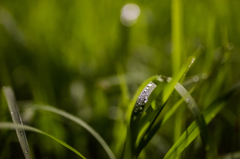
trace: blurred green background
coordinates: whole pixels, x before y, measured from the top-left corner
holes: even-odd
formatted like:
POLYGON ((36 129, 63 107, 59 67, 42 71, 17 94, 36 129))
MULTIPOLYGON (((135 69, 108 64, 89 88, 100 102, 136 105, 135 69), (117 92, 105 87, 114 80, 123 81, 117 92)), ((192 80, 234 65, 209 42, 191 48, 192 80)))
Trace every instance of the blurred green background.
MULTIPOLYGON (((107 142, 117 156, 121 153, 121 145, 125 137, 124 112, 138 86, 147 78, 157 74, 172 76, 177 73, 188 57, 192 55, 199 46, 203 47, 199 56, 184 80, 186 88, 190 89, 194 83, 197 87, 192 94, 201 110, 206 109, 221 92, 230 88, 236 83, 240 81, 240 1, 213 0, 205 1, 199 0, 145 1, 91 1, 74 0, 70 1, 44 0, 26 0, 22 1, 12 0, 1 0, 0 5, 0 87, 8 85, 13 87, 24 123, 45 131, 61 139, 78 150, 88 158, 108 158, 102 147, 87 131, 71 122, 56 115, 44 112, 30 112, 25 109, 26 105, 37 104, 52 105, 81 118, 94 128, 107 142), (140 8, 140 13, 131 24, 125 24, 121 18, 121 8, 128 3, 134 3, 140 8), (193 77, 200 79, 194 81, 193 77)), ((209 127, 218 148, 219 157, 240 150, 240 117, 239 98, 234 97, 224 100, 226 106, 222 112, 210 123, 209 127)), ((75 154, 47 137, 31 132, 27 132, 31 152, 35 158, 79 158, 75 154)), ((175 116, 170 121, 160 129, 159 133, 148 145, 140 158, 162 158, 174 142, 175 116)), ((17 159, 24 158, 14 131, 0 130, 0 158, 10 158, 17 159)), ((199 138, 186 149, 182 158, 200 158, 204 148, 199 145, 199 138)), ((2 95, 0 107, 0 121, 12 121, 5 101, 2 95)), ((184 123, 182 131, 194 120, 188 110, 180 123, 184 123)), ((176 100, 172 100, 167 106, 166 112, 176 100)))

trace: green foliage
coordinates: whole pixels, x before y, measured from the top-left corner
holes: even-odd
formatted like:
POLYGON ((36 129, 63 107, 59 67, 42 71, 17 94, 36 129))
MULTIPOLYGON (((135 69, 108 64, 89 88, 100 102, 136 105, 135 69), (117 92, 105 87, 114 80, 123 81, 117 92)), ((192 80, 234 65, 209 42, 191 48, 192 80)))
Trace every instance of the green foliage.
MULTIPOLYGON (((240 124, 239 92, 240 66, 240 32, 239 28, 240 20, 239 1, 200 1, 175 0, 169 1, 131 1, 137 4, 140 9, 140 15, 133 26, 124 26, 121 22, 121 8, 130 1, 83 1, 79 0, 67 1, 48 0, 34 1, 26 0, 22 1, 10 0, 0 1, 0 87, 11 86, 14 91, 21 116, 26 129, 31 126, 49 134, 59 140, 61 144, 50 142, 48 138, 31 133, 26 132, 30 151, 35 158, 78 158, 78 156, 61 145, 64 141, 76 149, 80 150, 86 158, 141 158, 216 158, 228 158, 239 154, 240 140, 239 132, 240 124), (148 98, 145 107, 134 118, 135 104, 143 90, 151 80, 157 86, 148 98), (178 91, 174 91, 176 85, 180 86, 178 91), (71 121, 80 122, 78 126, 71 121), (36 104, 41 111, 36 111, 36 104), (42 105, 53 105, 50 108, 42 105), (62 117, 69 117, 69 121, 62 117), (166 76, 156 76, 158 74, 166 76)), ((15 132, 1 129, 0 134, 0 158, 24 158, 15 132)), ((1 91, 0 104, 0 122, 11 121, 11 116, 1 91)), ((10 123, 4 126, 14 128, 10 123)))

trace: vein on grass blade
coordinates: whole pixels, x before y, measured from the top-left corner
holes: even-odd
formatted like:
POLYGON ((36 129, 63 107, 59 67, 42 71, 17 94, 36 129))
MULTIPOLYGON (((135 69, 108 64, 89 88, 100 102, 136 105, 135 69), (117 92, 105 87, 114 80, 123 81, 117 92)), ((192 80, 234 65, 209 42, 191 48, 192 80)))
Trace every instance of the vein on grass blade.
MULTIPOLYGON (((23 124, 19 111, 15 98, 14 93, 11 87, 3 87, 3 91, 6 99, 7 101, 8 107, 10 111, 13 122, 13 123, 22 125, 23 127, 23 124)), ((27 138, 24 129, 21 127, 15 128, 18 139, 22 149, 23 153, 25 157, 25 159, 31 159, 29 147, 27 140, 27 138)))

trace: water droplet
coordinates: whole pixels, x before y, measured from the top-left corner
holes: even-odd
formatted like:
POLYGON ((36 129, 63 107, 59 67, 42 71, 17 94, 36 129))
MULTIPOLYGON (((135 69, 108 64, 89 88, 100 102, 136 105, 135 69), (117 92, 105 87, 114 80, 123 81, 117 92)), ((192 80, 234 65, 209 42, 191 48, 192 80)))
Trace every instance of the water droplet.
POLYGON ((144 90, 144 94, 146 91, 147 90, 144 90))
POLYGON ((160 76, 158 79, 158 81, 163 82, 164 80, 164 78, 163 80, 160 76))
POLYGON ((191 65, 195 60, 195 58, 193 58, 191 62, 191 65))
POLYGON ((150 83, 146 86, 151 87, 153 85, 150 83))
POLYGON ((149 89, 147 86, 146 89, 149 89))
POLYGON ((133 120, 136 120, 137 116, 135 114, 133 117, 133 120))
POLYGON ((235 47, 234 46, 232 43, 228 43, 227 46, 228 49, 231 50, 235 47))
POLYGON ((145 94, 148 96, 150 94, 145 94))
POLYGON ((13 114, 13 112, 10 113, 13 114))
POLYGON ((141 107, 138 109, 142 110, 144 108, 141 107))
POLYGON ((28 152, 28 150, 25 150, 24 153, 27 154, 28 152))
POLYGON ((147 103, 148 100, 146 99, 145 98, 144 103, 147 103))
POLYGON ((187 99, 186 97, 185 102, 188 103, 189 101, 188 97, 187 99))
POLYGON ((195 76, 191 79, 195 82, 198 82, 199 81, 199 77, 197 76, 195 76))

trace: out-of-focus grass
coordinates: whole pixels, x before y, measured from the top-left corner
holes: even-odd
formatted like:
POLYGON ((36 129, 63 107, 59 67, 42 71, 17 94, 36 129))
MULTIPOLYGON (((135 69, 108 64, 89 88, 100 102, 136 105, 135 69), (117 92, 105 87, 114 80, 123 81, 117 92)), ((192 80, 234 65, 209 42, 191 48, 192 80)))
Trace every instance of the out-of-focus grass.
MULTIPOLYGON (((81 118, 97 131, 111 147, 118 158, 121 154, 126 132, 126 108, 140 84, 151 76, 158 74, 174 77, 189 56, 200 46, 204 48, 194 64, 182 82, 193 81, 184 86, 188 91, 194 88, 192 95, 201 111, 208 110, 215 98, 226 107, 209 123, 208 127, 217 146, 219 157, 239 151, 240 144, 239 127, 240 101, 236 96, 219 99, 220 95, 240 80, 240 55, 239 51, 240 31, 240 13, 239 8, 240 2, 219 0, 220 1, 185 1, 131 1, 138 5, 141 12, 136 24, 130 27, 123 26, 120 21, 120 9, 128 2, 122 1, 113 2, 87 1, 74 0, 70 2, 53 0, 32 1, 28 0, 22 1, 0 1, 0 86, 11 85, 15 92, 23 122, 38 128, 66 142, 73 147, 81 150, 86 158, 104 158, 108 157, 96 140, 86 131, 64 120, 58 116, 45 112, 30 112, 24 107, 30 103, 53 105, 72 114, 81 118)), ((142 152, 138 158, 162 158, 194 120, 188 109, 178 110, 163 124, 158 132, 142 152)), ((32 154, 37 158, 76 158, 75 154, 44 137, 41 138, 27 132, 29 144, 32 154)), ((16 156, 23 156, 16 138, 16 134, 12 131, 0 130, 0 158, 16 158, 16 156), (13 149, 18 151, 11 153, 13 149)), ((179 157, 184 158, 203 158, 204 148, 197 138, 187 147, 179 157)), ((0 105, 0 121, 10 121, 10 116, 4 99, 1 94, 0 105)), ((162 111, 161 117, 171 110, 180 97, 173 95, 162 111)))

